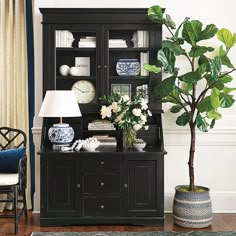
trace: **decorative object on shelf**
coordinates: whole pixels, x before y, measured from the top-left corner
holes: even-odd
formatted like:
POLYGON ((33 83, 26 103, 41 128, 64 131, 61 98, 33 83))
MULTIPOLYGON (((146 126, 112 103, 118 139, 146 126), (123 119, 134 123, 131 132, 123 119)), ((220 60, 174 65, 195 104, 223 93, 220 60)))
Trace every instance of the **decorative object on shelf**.
POLYGON ((131 84, 111 84, 111 93, 116 93, 122 96, 127 95, 130 97, 131 95, 131 84))
POLYGON ((69 74, 72 76, 78 76, 78 68, 74 66, 69 69, 69 74))
POLYGON ((139 75, 140 71, 140 64, 138 59, 119 59, 116 65, 116 71, 118 75, 123 76, 128 76, 132 75, 135 76, 139 75))
MULTIPOLYGON (((158 63, 162 66, 163 71, 168 74, 167 78, 160 82, 155 89, 157 95, 164 102, 169 102, 173 104, 170 110, 173 113, 181 113, 176 120, 176 124, 180 126, 188 125, 190 129, 190 145, 188 165, 189 173, 189 185, 181 188, 176 192, 176 199, 180 198, 179 191, 182 191, 181 200, 174 200, 174 210, 173 214, 175 224, 190 228, 203 228, 211 225, 212 221, 212 210, 210 198, 203 201, 207 204, 200 205, 200 214, 195 212, 192 207, 195 202, 190 201, 190 196, 193 196, 201 201, 197 194, 201 192, 208 195, 209 188, 195 186, 194 161, 196 145, 196 128, 203 132, 207 132, 209 128, 213 128, 217 119, 218 121, 222 116, 220 112, 223 108, 229 108, 234 104, 235 100, 231 92, 236 90, 227 84, 234 79, 230 74, 236 70, 235 66, 231 62, 229 57, 229 52, 236 44, 236 33, 232 34, 228 29, 224 28, 219 30, 214 24, 210 24, 203 28, 202 22, 185 18, 178 28, 169 15, 164 15, 160 6, 154 6, 148 9, 148 17, 154 22, 158 24, 163 23, 172 35, 162 42, 162 47, 157 54, 158 63), (185 58, 190 69, 186 72, 186 65, 182 63, 184 65, 185 73, 174 63, 180 58, 185 58), (222 44, 216 47, 213 39, 215 35, 222 44), (183 205, 184 201, 190 203, 187 207, 183 205), (204 39, 204 46, 200 44, 204 39), (203 212, 207 212, 207 215, 202 215, 203 212), (206 45, 209 39, 210 45, 206 45)), ((144 65, 149 72, 159 73, 162 69, 154 65, 144 65)))
POLYGON ((91 137, 86 139, 82 142, 82 146, 83 150, 88 151, 95 151, 95 149, 99 146, 100 142, 95 138, 93 137, 91 137))
POLYGON ((53 144, 53 148, 58 149, 58 147, 67 146, 73 140, 74 136, 74 132, 73 128, 69 126, 69 124, 62 123, 62 117, 80 117, 81 115, 80 109, 77 103, 74 91, 64 90, 48 90, 43 101, 39 114, 40 117, 60 117, 60 123, 54 125, 49 129, 48 133, 49 139, 53 144))
POLYGON ((140 48, 145 47, 143 48, 149 47, 149 31, 143 30, 137 30, 139 31, 135 31, 132 36, 131 40, 133 43, 133 47, 136 48, 140 48))
POLYGON ((59 67, 59 71, 60 75, 65 76, 67 76, 69 73, 70 67, 67 65, 62 65, 59 67))
POLYGON ((79 41, 78 44, 78 48, 95 48, 96 46, 96 37, 94 36, 82 36, 79 41))
POLYGON ((143 151, 143 150, 145 147, 146 145, 146 141, 145 143, 143 139, 135 139, 133 145, 134 149, 136 149, 138 151, 143 151))
POLYGON ((90 76, 90 57, 75 57, 75 67, 76 67, 78 71, 77 75, 80 76, 90 76))
POLYGON ((94 100, 96 92, 95 88, 92 82, 85 80, 80 80, 76 82, 75 82, 72 87, 71 89, 75 92, 76 98, 78 103, 80 103, 84 104, 92 102, 94 100))
POLYGON ((70 31, 66 30, 56 30, 56 47, 72 47, 72 44, 74 40, 73 34, 70 31))
POLYGON ((148 129, 147 122, 147 118, 153 115, 148 108, 147 102, 145 100, 146 93, 142 90, 139 90, 137 93, 130 98, 130 97, 126 95, 122 96, 116 93, 111 95, 112 96, 105 95, 102 97, 100 99, 103 104, 100 113, 103 119, 107 118, 118 127, 124 130, 123 135, 124 145, 128 145, 128 148, 132 147, 134 141, 136 137, 135 134, 137 131, 143 128, 148 129))

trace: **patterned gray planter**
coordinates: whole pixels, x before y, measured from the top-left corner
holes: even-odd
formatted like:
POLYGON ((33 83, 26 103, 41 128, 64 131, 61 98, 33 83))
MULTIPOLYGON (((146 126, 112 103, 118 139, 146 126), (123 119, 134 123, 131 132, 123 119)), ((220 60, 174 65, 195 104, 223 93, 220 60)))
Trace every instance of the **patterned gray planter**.
POLYGON ((173 214, 174 222, 175 224, 183 227, 192 228, 204 228, 210 226, 212 222, 212 208, 211 199, 209 193, 209 189, 205 187, 199 186, 196 187, 201 187, 207 191, 201 192, 185 192, 179 191, 179 189, 184 186, 176 186, 173 207, 173 214))

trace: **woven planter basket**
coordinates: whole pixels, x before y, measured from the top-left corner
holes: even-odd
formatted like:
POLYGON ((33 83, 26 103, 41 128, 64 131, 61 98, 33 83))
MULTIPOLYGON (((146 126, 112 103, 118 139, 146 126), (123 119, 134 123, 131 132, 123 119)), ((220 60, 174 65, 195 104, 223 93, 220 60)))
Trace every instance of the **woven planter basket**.
POLYGON ((212 208, 211 199, 209 193, 209 189, 205 187, 200 186, 196 186, 196 187, 200 187, 207 191, 201 192, 185 192, 179 191, 180 188, 185 186, 176 186, 173 207, 173 214, 174 222, 175 224, 183 227, 192 228, 204 228, 210 226, 212 222, 212 208))

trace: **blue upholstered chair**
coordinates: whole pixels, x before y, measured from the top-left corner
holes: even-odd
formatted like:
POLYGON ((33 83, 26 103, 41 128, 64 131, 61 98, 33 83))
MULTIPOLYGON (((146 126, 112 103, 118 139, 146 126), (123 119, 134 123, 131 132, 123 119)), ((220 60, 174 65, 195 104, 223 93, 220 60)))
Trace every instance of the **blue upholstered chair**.
POLYGON ((0 202, 12 202, 14 209, 14 214, 5 214, 4 212, 0 214, 0 218, 14 218, 15 224, 15 234, 19 233, 18 232, 18 220, 24 211, 25 217, 27 219, 27 214, 26 197, 25 193, 26 185, 26 142, 27 142, 26 135, 22 130, 6 127, 0 127, 0 194, 7 194, 10 196, 6 199, 0 200, 0 202), (18 211, 18 205, 19 201, 23 203, 23 208, 18 211), (17 199, 21 195, 23 200, 17 199))

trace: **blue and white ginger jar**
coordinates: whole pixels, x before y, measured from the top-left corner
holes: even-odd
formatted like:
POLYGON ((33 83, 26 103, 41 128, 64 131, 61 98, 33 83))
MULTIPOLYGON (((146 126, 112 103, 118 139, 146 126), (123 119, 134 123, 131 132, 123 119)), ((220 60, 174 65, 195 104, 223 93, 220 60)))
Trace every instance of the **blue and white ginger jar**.
POLYGON ((135 75, 133 76, 139 75, 140 71, 140 64, 138 60, 139 59, 119 59, 116 65, 116 70, 118 75, 122 76, 126 76, 135 75))

